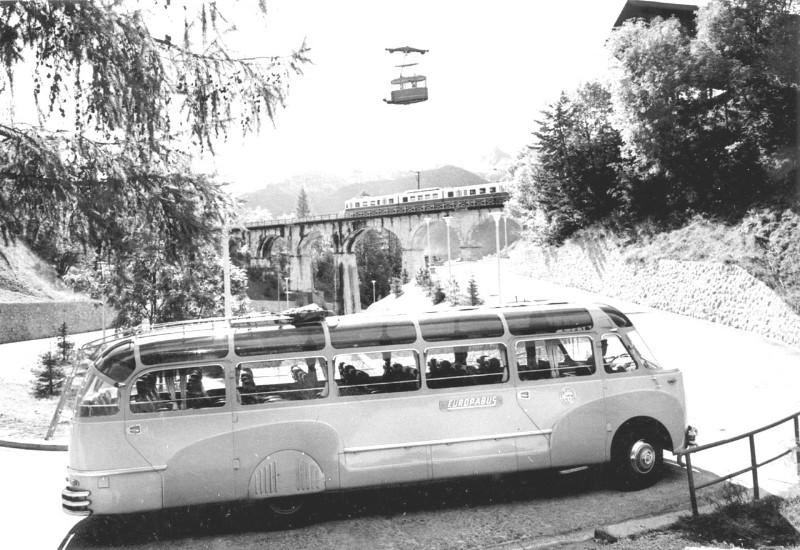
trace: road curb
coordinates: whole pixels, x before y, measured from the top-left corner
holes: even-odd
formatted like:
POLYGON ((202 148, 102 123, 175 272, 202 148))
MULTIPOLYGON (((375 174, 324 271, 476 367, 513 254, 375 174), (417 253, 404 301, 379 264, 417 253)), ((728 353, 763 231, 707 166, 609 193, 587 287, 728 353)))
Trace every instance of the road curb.
POLYGON ((28 450, 53 451, 67 451, 69 446, 65 443, 49 442, 41 441, 19 440, 4 440, 0 439, 0 447, 14 448, 28 450))
MULTIPOLYGON (((682 517, 691 515, 691 510, 683 510, 655 516, 637 518, 616 524, 602 526, 595 529, 594 538, 606 542, 613 543, 623 539, 638 536, 648 532, 668 527, 674 524, 682 517)), ((713 505, 706 505, 699 509, 700 514, 708 513, 714 510, 713 505)))

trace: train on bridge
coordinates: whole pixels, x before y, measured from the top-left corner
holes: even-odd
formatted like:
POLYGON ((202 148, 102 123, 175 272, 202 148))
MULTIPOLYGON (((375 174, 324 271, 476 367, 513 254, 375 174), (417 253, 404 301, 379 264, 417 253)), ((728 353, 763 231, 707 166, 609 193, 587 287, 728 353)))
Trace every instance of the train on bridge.
POLYGON ((475 185, 456 187, 437 187, 409 190, 403 192, 385 195, 371 196, 366 195, 353 198, 345 202, 344 217, 356 217, 385 214, 407 212, 441 210, 449 206, 455 208, 464 208, 486 206, 503 203, 508 197, 507 182, 488 182, 475 185))

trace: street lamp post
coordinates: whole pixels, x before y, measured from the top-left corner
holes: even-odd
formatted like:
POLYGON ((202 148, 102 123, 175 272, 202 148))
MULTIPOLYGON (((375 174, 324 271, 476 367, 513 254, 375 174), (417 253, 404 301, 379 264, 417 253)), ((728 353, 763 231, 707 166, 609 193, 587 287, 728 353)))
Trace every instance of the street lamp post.
POLYGON ((431 256, 430 230, 431 217, 427 217, 423 220, 426 222, 427 230, 427 253, 426 258, 427 258, 425 267, 427 268, 429 264, 432 261, 431 256))
POLYGON ((493 217, 495 223, 496 235, 496 246, 497 266, 498 288, 498 304, 502 304, 501 291, 501 269, 500 246, 500 232, 499 223, 502 216, 502 212, 491 212, 491 216, 493 217))
POLYGON ((373 293, 373 303, 375 303, 376 299, 376 290, 375 283, 376 285, 376 280, 371 280, 373 293))
POLYGON ((285 282, 286 286, 285 285, 286 299, 286 308, 289 309, 289 282, 290 278, 288 277, 284 277, 285 282))
POLYGON ((443 217, 447 227, 447 244, 448 266, 448 276, 451 281, 452 279, 451 251, 450 240, 450 224, 452 220, 452 217, 448 215, 443 217))

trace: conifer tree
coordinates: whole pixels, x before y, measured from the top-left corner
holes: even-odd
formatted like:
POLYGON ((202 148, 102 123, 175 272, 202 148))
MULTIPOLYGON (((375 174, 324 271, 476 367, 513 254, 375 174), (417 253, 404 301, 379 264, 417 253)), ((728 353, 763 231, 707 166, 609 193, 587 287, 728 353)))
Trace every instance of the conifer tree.
POLYGON ((466 289, 468 301, 468 305, 474 306, 483 304, 484 300, 479 297, 477 284, 474 275, 471 275, 466 289))
POLYGON ((296 218, 302 218, 309 217, 311 214, 307 193, 305 188, 306 187, 302 186, 297 201, 295 212, 296 218))
POLYGON ((393 295, 397 298, 401 297, 404 293, 403 288, 403 282, 401 278, 395 277, 390 278, 390 288, 393 295))
POLYGON ((57 340, 57 346, 59 350, 60 360, 63 364, 67 363, 70 359, 71 351, 74 347, 74 343, 68 340, 68 331, 66 322, 62 322, 59 328, 57 340))
POLYGON ((60 364, 59 358, 50 351, 40 355, 40 362, 41 368, 32 370, 36 377, 34 381, 33 393, 36 398, 44 398, 59 395, 63 388, 65 378, 63 369, 60 364))

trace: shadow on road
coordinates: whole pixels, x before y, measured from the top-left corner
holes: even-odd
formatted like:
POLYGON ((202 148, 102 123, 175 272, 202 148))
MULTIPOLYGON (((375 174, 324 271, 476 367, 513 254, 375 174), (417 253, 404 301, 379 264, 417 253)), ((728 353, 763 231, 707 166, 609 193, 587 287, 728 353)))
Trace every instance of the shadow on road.
MULTIPOLYGON (((604 467, 593 467, 567 474, 550 471, 475 478, 428 483, 421 485, 363 490, 309 497, 307 513, 297 520, 279 521, 264 503, 233 503, 109 517, 89 517, 79 522, 64 539, 61 548, 158 547, 170 542, 245 535, 249 533, 271 533, 357 519, 368 522, 371 518, 383 521, 399 516, 445 513, 452 515, 467 514, 474 518, 476 512, 486 508, 495 516, 515 507, 534 508, 553 507, 552 503, 568 501, 571 508, 583 500, 590 502, 589 509, 597 509, 598 504, 625 500, 627 496, 638 500, 650 493, 644 508, 639 507, 639 516, 656 503, 663 507, 651 513, 684 508, 689 504, 684 471, 674 467, 666 467, 664 477, 651 489, 635 493, 623 493, 614 488, 604 467)), ((564 532, 576 527, 566 524, 564 532)))

